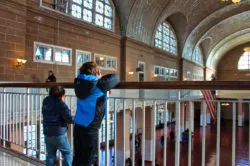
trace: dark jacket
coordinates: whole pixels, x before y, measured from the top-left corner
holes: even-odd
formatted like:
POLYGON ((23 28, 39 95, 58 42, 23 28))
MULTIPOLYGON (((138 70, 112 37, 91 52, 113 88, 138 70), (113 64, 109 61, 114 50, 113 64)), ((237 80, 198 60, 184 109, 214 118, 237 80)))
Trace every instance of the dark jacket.
POLYGON ((84 127, 86 127, 88 131, 88 129, 96 131, 100 128, 105 112, 106 95, 107 91, 108 91, 113 88, 119 83, 119 79, 117 75, 113 74, 109 74, 104 76, 100 79, 93 75, 89 75, 81 74, 75 79, 74 83, 74 87, 77 98, 77 108, 74 120, 75 124, 84 127))
POLYGON ((56 82, 56 76, 55 78, 54 74, 53 74, 48 77, 46 82, 56 82))
POLYGON ((44 135, 49 136, 57 136, 65 134, 67 130, 67 123, 73 123, 73 117, 71 116, 71 112, 67 105, 62 101, 58 98, 53 96, 48 96, 43 100, 42 111, 43 117, 43 121, 44 135))

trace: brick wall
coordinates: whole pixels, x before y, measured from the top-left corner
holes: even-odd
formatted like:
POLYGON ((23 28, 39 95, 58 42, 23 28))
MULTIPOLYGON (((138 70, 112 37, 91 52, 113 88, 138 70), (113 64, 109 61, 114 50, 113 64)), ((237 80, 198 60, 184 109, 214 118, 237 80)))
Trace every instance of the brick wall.
MULTIPOLYGON (((91 58, 94 59, 94 53, 104 54, 110 56, 117 57, 117 69, 116 73, 124 76, 127 81, 138 81, 138 73, 135 72, 139 61, 145 62, 146 66, 145 79, 147 81, 151 81, 155 80, 154 75, 154 65, 164 66, 170 68, 180 70, 180 62, 179 58, 161 50, 136 41, 132 39, 125 39, 125 49, 121 49, 120 23, 117 11, 115 14, 115 31, 111 32, 102 28, 96 26, 60 13, 40 7, 39 6, 39 1, 29 0, 13 0, 5 1, 0 1, 0 81, 33 82, 44 82, 47 77, 48 70, 54 70, 58 82, 70 82, 75 76, 75 53, 76 49, 87 51, 93 53, 91 58), (59 65, 33 62, 33 55, 34 43, 35 41, 58 46, 67 47, 72 49, 72 66, 59 65), (23 58, 27 60, 27 62, 24 66, 17 68, 16 66, 16 58, 23 58), (123 71, 120 74, 121 58, 122 57, 125 65, 122 67, 123 71), (133 71, 134 75, 128 75, 128 71, 133 71), (121 52, 125 50, 125 54, 121 52), (124 62, 124 56, 126 57, 124 62)), ((108 71, 103 71, 103 74, 115 72, 114 71, 108 71)), ((185 65, 192 68, 193 64, 185 65)), ((164 80, 156 80, 160 81, 164 80)))
POLYGON ((194 72, 196 74, 198 74, 203 76, 204 75, 203 71, 203 67, 195 64, 195 63, 185 60, 183 60, 183 79, 184 81, 187 77, 187 71, 189 71, 191 75, 191 80, 195 79, 193 77, 194 72))
POLYGON ((135 41, 131 39, 128 39, 126 44, 126 74, 126 80, 133 81, 138 81, 138 72, 137 74, 136 69, 138 66, 138 61, 145 62, 146 67, 145 76, 145 80, 149 81, 153 81, 154 79, 154 65, 157 65, 171 68, 179 70, 179 67, 178 58, 166 52, 159 50, 161 49, 151 47, 141 43, 135 41), (127 73, 131 71, 135 72, 132 76, 127 73))
POLYGON ((243 49, 250 46, 250 43, 246 43, 235 48, 226 53, 220 61, 217 68, 217 74, 218 80, 236 81, 245 80, 250 80, 250 77, 249 70, 239 70, 237 69, 239 58, 243 55, 244 51, 243 49))

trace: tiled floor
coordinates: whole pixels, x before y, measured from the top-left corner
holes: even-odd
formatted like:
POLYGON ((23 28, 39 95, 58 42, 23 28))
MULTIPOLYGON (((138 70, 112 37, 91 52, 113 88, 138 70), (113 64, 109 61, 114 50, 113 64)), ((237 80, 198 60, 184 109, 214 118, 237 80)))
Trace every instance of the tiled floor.
POLYGON ((36 166, 32 164, 31 164, 20 159, 12 156, 6 153, 0 151, 0 166, 36 166))

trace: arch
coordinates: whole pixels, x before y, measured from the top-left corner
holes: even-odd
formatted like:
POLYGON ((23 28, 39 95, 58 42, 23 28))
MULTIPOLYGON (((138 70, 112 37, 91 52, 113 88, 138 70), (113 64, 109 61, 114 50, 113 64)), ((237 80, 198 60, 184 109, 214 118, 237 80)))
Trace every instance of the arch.
POLYGON ((206 63, 207 68, 216 69, 219 62, 222 57, 230 50, 242 44, 246 43, 250 41, 250 32, 249 34, 250 28, 248 28, 243 30, 242 30, 230 35, 224 39, 222 40, 215 46, 213 48, 208 56, 206 63))
POLYGON ((224 20, 231 17, 231 16, 236 15, 239 13, 241 13, 249 10, 249 2, 245 1, 240 2, 242 3, 236 5, 234 4, 228 5, 216 11, 208 16, 199 23, 192 31, 187 38, 185 42, 184 47, 182 53, 182 57, 189 60, 191 59, 192 53, 196 45, 205 39, 208 35, 204 35, 216 25, 222 21, 220 20, 224 20))

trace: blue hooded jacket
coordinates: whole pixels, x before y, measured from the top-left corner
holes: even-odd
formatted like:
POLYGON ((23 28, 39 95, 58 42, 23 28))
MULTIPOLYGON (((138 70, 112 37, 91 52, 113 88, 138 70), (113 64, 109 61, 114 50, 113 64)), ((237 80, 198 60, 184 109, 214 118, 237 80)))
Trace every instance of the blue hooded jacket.
POLYGON ((113 74, 109 74, 104 76, 100 79, 94 75, 89 75, 81 74, 75 79, 74 83, 74 87, 77 98, 77 108, 76 113, 74 119, 75 124, 92 129, 99 129, 105 113, 105 109, 106 95, 107 91, 108 91, 113 88, 119 83, 119 79, 117 75, 113 74))

